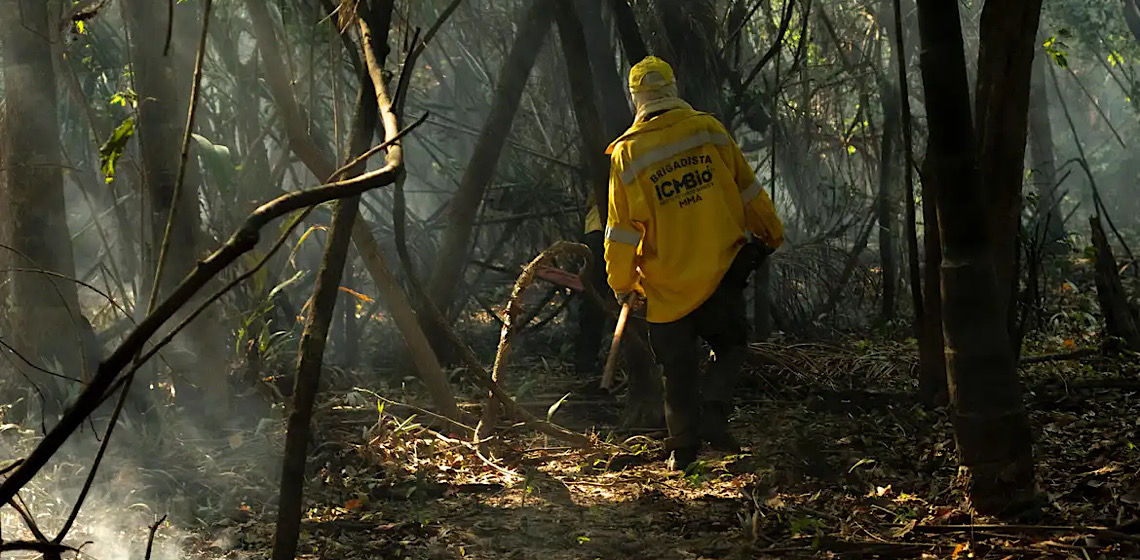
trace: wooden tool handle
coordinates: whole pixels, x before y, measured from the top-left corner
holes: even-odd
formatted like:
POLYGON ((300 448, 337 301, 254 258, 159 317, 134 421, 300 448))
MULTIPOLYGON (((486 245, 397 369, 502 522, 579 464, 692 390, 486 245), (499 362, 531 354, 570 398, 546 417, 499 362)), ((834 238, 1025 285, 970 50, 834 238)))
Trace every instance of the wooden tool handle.
POLYGON ((607 390, 611 389, 618 356, 618 350, 631 307, 631 303, 627 301, 622 306, 618 319, 610 349, 605 366, 603 376, 601 382, 601 387, 607 390))

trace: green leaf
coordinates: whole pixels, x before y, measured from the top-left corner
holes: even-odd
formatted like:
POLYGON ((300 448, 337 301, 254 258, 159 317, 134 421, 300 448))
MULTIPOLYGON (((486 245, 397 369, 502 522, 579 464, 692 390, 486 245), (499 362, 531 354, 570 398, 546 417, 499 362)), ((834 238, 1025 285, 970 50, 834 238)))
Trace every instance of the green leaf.
MULTIPOLYGON (((1068 66, 1067 59, 1067 54, 1063 49, 1068 47, 1065 43, 1057 39, 1057 36, 1051 36, 1042 43, 1045 50, 1053 59, 1058 66, 1065 68, 1068 66)), ((1064 32, 1061 36, 1065 36, 1064 32)))
POLYGON ((107 183, 113 182, 115 174, 115 167, 125 150, 128 143, 135 131, 135 122, 133 114, 119 124, 108 139, 99 149, 100 163, 100 168, 106 178, 107 183))
POLYGON ((305 275, 305 271, 300 270, 290 278, 282 282, 273 288, 268 294, 267 299, 272 299, 277 293, 300 280, 305 275))
POLYGON ((236 170, 232 160, 230 150, 227 146, 213 143, 201 135, 191 134, 201 150, 200 155, 207 170, 221 185, 228 186, 232 184, 236 170))
POLYGON ((547 421, 550 422, 553 416, 559 408, 566 400, 572 393, 566 393, 561 399, 550 406, 547 412, 547 421))

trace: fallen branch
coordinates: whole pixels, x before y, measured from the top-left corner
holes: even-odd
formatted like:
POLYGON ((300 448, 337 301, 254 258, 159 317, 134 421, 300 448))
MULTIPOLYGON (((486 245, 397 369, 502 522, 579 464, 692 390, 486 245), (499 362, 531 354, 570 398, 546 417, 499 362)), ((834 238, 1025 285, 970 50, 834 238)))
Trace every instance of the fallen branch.
MULTIPOLYGON (((1058 532, 1066 532, 1083 533, 1109 530, 1109 527, 1095 526, 1059 526, 1037 525, 995 524, 958 524, 956 525, 915 525, 910 531, 926 533, 951 533, 977 531, 999 531, 1023 533, 1058 532)), ((903 528, 908 526, 903 524, 893 524, 887 526, 893 528, 903 528)))
MULTIPOLYGON (((490 379, 492 383, 498 383, 514 340, 534 315, 524 316, 524 310, 521 304, 522 295, 535 281, 542 266, 559 255, 574 254, 582 255, 586 248, 580 244, 559 241, 541 253, 525 266, 516 280, 503 318, 500 338, 490 379)), ((492 392, 485 405, 483 415, 476 429, 475 440, 486 441, 498 417, 503 402, 492 392)))
POLYGON ((27 551, 40 553, 44 555, 45 559, 60 558, 60 555, 65 552, 72 552, 79 554, 79 550, 71 547, 48 542, 34 541, 9 541, 0 543, 0 552, 23 551, 27 551))

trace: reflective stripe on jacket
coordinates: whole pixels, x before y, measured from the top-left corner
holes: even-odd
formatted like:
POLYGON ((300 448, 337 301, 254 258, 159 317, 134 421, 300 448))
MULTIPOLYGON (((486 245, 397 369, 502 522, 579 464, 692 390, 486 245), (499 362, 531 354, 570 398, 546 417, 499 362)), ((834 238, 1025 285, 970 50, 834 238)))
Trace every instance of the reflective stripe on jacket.
POLYGON ((646 318, 651 323, 673 322, 683 317, 703 303, 717 287, 745 240, 746 229, 767 247, 776 248, 783 242, 783 227, 772 202, 723 125, 711 115, 688 109, 675 109, 648 120, 639 121, 607 148, 611 156, 610 188, 605 248, 608 282, 615 293, 642 292, 647 299, 646 318))

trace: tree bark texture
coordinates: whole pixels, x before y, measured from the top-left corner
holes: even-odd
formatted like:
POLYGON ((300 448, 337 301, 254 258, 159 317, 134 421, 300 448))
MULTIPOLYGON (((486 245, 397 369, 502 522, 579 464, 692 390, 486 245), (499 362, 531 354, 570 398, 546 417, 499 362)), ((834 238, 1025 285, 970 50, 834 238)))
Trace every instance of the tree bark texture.
MULTIPOLYGON (((313 407, 319 386, 324 354, 348 254, 353 227, 357 219, 360 195, 335 201, 329 234, 315 284, 313 298, 301 337, 296 379, 292 397, 293 403, 287 422, 287 431, 280 488, 278 519, 272 555, 273 560, 293 560, 296 556, 302 517, 306 461, 313 407)), ((379 118, 379 106, 372 80, 362 75, 349 148, 350 159, 365 152, 370 146, 379 118)), ((377 16, 365 15, 370 25, 361 25, 362 31, 375 25, 379 34, 374 44, 367 33, 362 33, 362 49, 383 48, 383 53, 369 53, 382 65, 388 51, 387 41, 395 0, 381 0, 377 16)), ((364 171, 365 165, 359 164, 347 170, 344 176, 354 176, 364 171)), ((388 135, 389 139, 395 135, 395 126, 391 126, 388 135)))
MULTIPOLYGON (((898 160, 896 144, 899 131, 900 110, 899 105, 899 93, 896 84, 884 75, 880 79, 880 98, 884 117, 880 152, 879 181, 879 190, 876 203, 879 239, 879 248, 882 273, 882 295, 880 317, 882 321, 889 321, 895 318, 897 303, 898 273, 895 190, 897 182, 897 164, 898 160)), ((891 49, 891 58, 893 63, 895 49, 891 49)))
POLYGON ((998 306, 1007 316, 1006 325, 1011 334, 1016 332, 1018 279, 1016 239, 1019 233, 1029 104, 1029 94, 1034 55, 1037 50, 1036 40, 1042 0, 1011 0, 1004 2, 985 2, 981 17, 975 101, 975 115, 979 170, 982 190, 986 195, 983 207, 988 209, 993 237, 994 263, 999 285, 998 306))
POLYGON ((587 171, 586 181, 598 202, 599 213, 602 223, 606 223, 608 204, 600 203, 608 199, 609 159, 605 153, 606 145, 600 113, 595 98, 595 76, 592 71, 582 24, 574 9, 573 0, 555 0, 553 7, 558 28, 562 53, 565 60, 572 103, 581 141, 581 156, 587 171))
POLYGON ((1094 215, 1089 218, 1093 246, 1095 250, 1095 281, 1098 299, 1105 320, 1107 335, 1123 340, 1127 348, 1133 351, 1140 351, 1140 330, 1135 312, 1129 302, 1118 272, 1119 268, 1111 247, 1100 220, 1099 216, 1094 215))
POLYGON ((586 40, 586 48, 594 78, 596 97, 600 109, 604 136, 607 144, 622 134, 632 123, 633 117, 628 96, 626 82, 615 63, 615 46, 603 19, 602 0, 574 0, 586 40))
MULTIPOLYGON (((472 157, 468 164, 457 190, 449 203, 447 222, 428 287, 428 295, 440 310, 446 314, 453 304, 458 285, 462 279, 475 220, 488 187, 493 178, 529 76, 551 26, 553 12, 546 3, 536 2, 527 7, 520 21, 518 36, 500 72, 491 109, 472 157)), ((453 350, 430 320, 423 323, 437 353, 453 354, 453 350)))
POLYGON ((635 64, 650 54, 648 50, 634 11, 628 0, 608 0, 610 6, 614 16, 622 49, 631 65, 635 64))
MULTIPOLYGON (((7 262, 11 267, 52 272, 72 279, 76 275, 66 211, 61 158, 60 129, 56 104, 58 98, 51 39, 48 4, 39 0, 2 0, 0 11, 12 20, 0 27, 0 49, 3 53, 6 133, 0 137, 0 152, 5 156, 0 183, 6 184, 5 229, 8 234, 7 262)), ((83 337, 90 334, 90 326, 81 314, 76 283, 31 272, 13 272, 8 320, 13 337, 10 343, 33 363, 54 371, 50 361, 54 358, 63 370, 56 372, 78 380, 95 372, 84 359, 83 337)), ((66 393, 61 381, 30 369, 28 373, 48 398, 46 414, 56 414, 66 393)))
POLYGON ((676 76, 679 94, 696 109, 714 114, 723 122, 727 122, 725 97, 722 87, 725 74, 722 70, 716 40, 719 19, 714 2, 707 0, 653 0, 649 13, 653 15, 654 31, 649 37, 655 51, 673 66, 676 76))
POLYGON ((942 250, 937 206, 938 178, 932 166, 933 160, 928 153, 924 166, 921 183, 921 191, 923 222, 923 244, 925 257, 922 287, 922 318, 919 335, 919 401, 931 407, 946 405, 949 397, 947 393, 947 375, 942 316, 941 271, 942 250))
POLYGON ((1049 109, 1049 101, 1045 78, 1047 70, 1048 56, 1040 51, 1034 58, 1029 99, 1028 143, 1030 178, 1037 195, 1036 219, 1031 230, 1034 244, 1041 244, 1046 253, 1055 253, 1063 249, 1060 243, 1066 236, 1058 201, 1055 153, 1049 109))
MULTIPOLYGON (((984 514, 1011 514, 1036 498, 1032 438, 1006 322, 1004 302, 1007 284, 1000 283, 994 267, 993 215, 978 211, 988 201, 979 171, 962 36, 957 3, 938 0, 918 0, 922 48, 922 73, 928 108, 930 168, 938 185, 938 209, 942 251, 942 305, 950 403, 961 473, 974 506, 984 514)), ((985 48, 990 57, 1005 60, 1009 57, 993 44, 985 48)), ((1008 101, 985 88, 983 97, 1003 104, 1008 101)), ((992 145, 994 150, 1015 151, 1007 146, 992 145)), ((988 105, 980 114, 997 116, 988 105)), ((1008 37, 994 37, 991 30, 986 36, 991 41, 1008 37)), ((1017 134, 1010 131, 1009 142, 1017 141, 1017 134)), ((988 78, 993 75, 986 60, 988 78)), ((1027 82, 1020 89, 1028 94, 1027 82)))
MULTIPOLYGON (((196 3, 178 4, 175 9, 169 57, 163 54, 167 28, 154 24, 168 19, 166 4, 146 0, 125 0, 123 8, 131 38, 131 56, 138 95, 137 128, 145 200, 149 210, 146 222, 149 234, 145 242, 142 289, 136 300, 136 314, 145 314, 167 223, 173 211, 174 219, 161 282, 155 302, 167 296, 194 267, 199 256, 200 221, 199 198, 200 173, 196 157, 189 158, 183 184, 176 200, 174 192, 181 164, 181 152, 199 32, 203 23, 201 6, 196 3)), ((180 402, 209 413, 206 417, 212 421, 224 418, 228 396, 226 370, 216 349, 224 345, 216 320, 216 311, 210 311, 197 319, 177 340, 186 351, 168 353, 180 402)))
POLYGON ((139 95, 137 127, 146 198, 150 205, 150 260, 146 266, 152 274, 168 216, 174 206, 178 207, 162 285, 159 290, 159 297, 166 296, 195 264, 197 253, 197 231, 199 226, 198 197, 199 174, 192 160, 188 164, 188 172, 178 201, 172 200, 180 164, 180 152, 191 83, 195 41, 186 35, 200 29, 201 19, 200 7, 194 4, 177 5, 175 11, 174 31, 169 56, 162 54, 166 28, 155 23, 167 21, 167 8, 165 4, 148 0, 125 0, 123 10, 131 36, 131 53, 136 87, 139 95))

